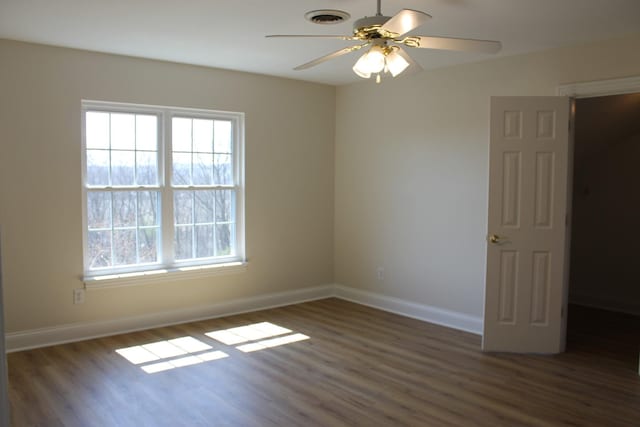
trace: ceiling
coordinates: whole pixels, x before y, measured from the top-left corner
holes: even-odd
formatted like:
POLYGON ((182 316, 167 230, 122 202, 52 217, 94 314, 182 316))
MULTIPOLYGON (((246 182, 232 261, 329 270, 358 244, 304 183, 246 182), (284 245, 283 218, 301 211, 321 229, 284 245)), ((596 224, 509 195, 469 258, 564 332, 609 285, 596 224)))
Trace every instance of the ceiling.
MULTIPOLYGON (((341 40, 323 39, 265 39, 266 34, 351 34, 354 19, 376 14, 375 0, 112 0, 0 0, 0 38, 17 40, 250 72, 336 85, 346 84, 362 80, 350 70, 359 54, 353 53, 303 71, 294 71, 293 67, 355 43, 341 40), (336 9, 348 12, 352 18, 340 24, 320 25, 304 20, 305 12, 318 9, 336 9)), ((617 37, 632 33, 640 33, 640 0, 382 0, 382 14, 390 16, 405 8, 428 12, 434 18, 411 34, 500 40, 504 45, 499 57, 617 37)), ((425 69, 483 60, 497 56, 492 55, 436 51, 408 48, 409 53, 425 69)))

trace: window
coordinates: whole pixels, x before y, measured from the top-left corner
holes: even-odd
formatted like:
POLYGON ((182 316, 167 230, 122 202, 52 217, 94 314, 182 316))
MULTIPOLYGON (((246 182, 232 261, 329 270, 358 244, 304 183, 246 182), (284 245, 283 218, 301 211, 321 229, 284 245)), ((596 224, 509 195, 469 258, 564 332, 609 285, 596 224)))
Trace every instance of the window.
POLYGON ((244 260, 243 220, 243 115, 239 113, 82 101, 83 120, 84 212, 84 255, 85 275, 89 277, 163 269, 171 270, 182 267, 222 264, 244 260))

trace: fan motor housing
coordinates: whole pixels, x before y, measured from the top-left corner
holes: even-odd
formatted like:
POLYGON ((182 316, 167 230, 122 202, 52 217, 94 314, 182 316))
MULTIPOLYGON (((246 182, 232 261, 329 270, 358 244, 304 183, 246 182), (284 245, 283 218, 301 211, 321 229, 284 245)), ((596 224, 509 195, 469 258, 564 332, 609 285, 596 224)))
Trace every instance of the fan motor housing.
POLYGON ((391 17, 379 15, 370 17, 366 17, 359 19, 354 22, 353 30, 354 34, 362 37, 369 38, 376 38, 380 36, 377 30, 379 28, 387 22, 391 17))
POLYGON ((354 32, 361 28, 366 27, 377 26, 381 26, 388 21, 391 17, 379 15, 376 16, 366 17, 359 19, 354 22, 354 32))

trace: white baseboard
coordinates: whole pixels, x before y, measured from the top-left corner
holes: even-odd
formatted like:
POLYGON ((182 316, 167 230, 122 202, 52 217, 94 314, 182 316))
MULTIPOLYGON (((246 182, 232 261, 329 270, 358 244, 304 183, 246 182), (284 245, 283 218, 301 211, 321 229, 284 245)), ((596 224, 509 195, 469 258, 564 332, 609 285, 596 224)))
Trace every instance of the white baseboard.
POLYGON ((217 304, 96 322, 70 324, 6 334, 6 352, 13 352, 125 333, 166 326, 227 316, 333 297, 432 323, 477 334, 482 334, 482 318, 464 314, 343 286, 332 284, 233 300, 217 304))
POLYGON ((283 306, 331 297, 333 293, 333 285, 325 285, 316 287, 276 293, 247 298, 238 299, 211 305, 131 317, 88 323, 69 324, 53 327, 30 330, 6 334, 6 352, 12 352, 113 335, 159 327, 214 318, 283 306))
POLYGON ((483 325, 483 320, 482 318, 431 306, 417 303, 383 295, 335 284, 334 289, 334 296, 353 302, 390 312, 432 323, 472 333, 478 335, 482 335, 483 325))
POLYGON ((608 298, 600 296, 582 295, 578 295, 572 294, 568 303, 572 304, 611 311, 640 316, 640 307, 638 303, 631 303, 627 300, 621 300, 608 298))

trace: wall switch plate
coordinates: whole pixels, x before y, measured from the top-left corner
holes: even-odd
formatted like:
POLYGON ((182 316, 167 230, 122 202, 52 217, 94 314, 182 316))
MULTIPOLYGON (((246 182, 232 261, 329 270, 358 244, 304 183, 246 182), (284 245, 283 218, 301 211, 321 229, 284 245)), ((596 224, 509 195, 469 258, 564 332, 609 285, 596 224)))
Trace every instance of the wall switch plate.
POLYGON ((382 267, 378 267, 377 270, 377 277, 378 281, 383 281, 384 279, 384 268, 382 267))
POLYGON ((79 288, 73 290, 73 303, 76 304, 83 304, 85 301, 85 289, 81 288, 79 288))

